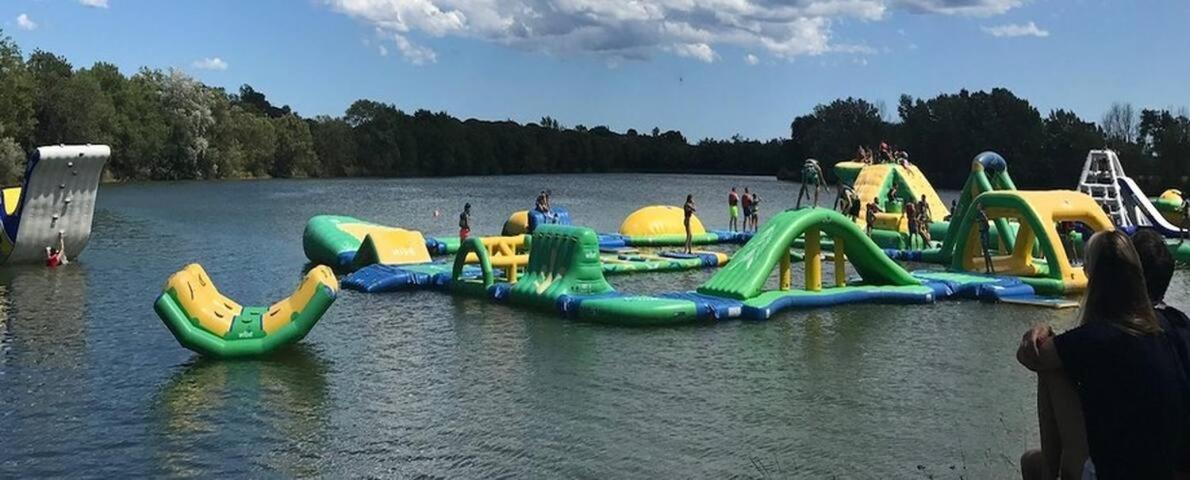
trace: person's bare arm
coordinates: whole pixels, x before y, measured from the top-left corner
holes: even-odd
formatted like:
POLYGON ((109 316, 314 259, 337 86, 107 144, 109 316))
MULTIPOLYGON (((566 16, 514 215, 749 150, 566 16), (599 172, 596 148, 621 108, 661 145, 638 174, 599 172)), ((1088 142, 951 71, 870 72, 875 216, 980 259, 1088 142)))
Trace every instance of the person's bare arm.
POLYGON ((1047 325, 1036 325, 1023 335, 1016 354, 1018 362, 1027 368, 1035 372, 1058 369, 1062 368, 1061 360, 1056 350, 1053 329, 1047 325))

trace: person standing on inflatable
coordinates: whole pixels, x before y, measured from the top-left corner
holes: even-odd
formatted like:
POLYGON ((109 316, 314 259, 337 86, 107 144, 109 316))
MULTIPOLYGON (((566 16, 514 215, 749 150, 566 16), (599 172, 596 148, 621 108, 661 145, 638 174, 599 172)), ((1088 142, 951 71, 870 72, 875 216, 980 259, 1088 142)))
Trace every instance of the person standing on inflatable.
POLYGON ((878 204, 879 200, 876 196, 865 208, 865 218, 866 222, 865 229, 865 234, 870 237, 876 221, 876 216, 881 210, 878 204))
POLYGON ((739 205, 739 196, 736 191, 736 187, 732 187, 728 195, 729 213, 729 230, 733 232, 738 231, 739 205))
MULTIPOLYGON (((913 240, 915 236, 919 236, 920 232, 918 225, 918 221, 919 219, 915 202, 909 202, 904 205, 901 216, 907 220, 908 246, 908 250, 913 250, 913 240)), ((924 247, 924 238, 923 240, 923 249, 924 247)))
POLYGON ((743 214, 743 231, 747 233, 752 210, 752 197, 748 187, 745 187, 743 195, 740 200, 743 214))
MULTIPOLYGON (((759 217, 759 208, 760 198, 756 192, 752 192, 751 197, 751 215, 750 217, 752 225, 752 229, 754 232, 758 231, 759 217)), ((747 224, 747 218, 746 221, 747 224)))
POLYGON ((982 251, 985 262, 985 269, 987 274, 994 274, 995 270, 991 254, 991 247, 989 219, 987 215, 985 207, 981 204, 978 209, 976 221, 979 223, 980 241, 982 251))
POLYGON ((462 212, 459 217, 459 233, 460 241, 465 241, 468 237, 470 233, 471 213, 471 207, 470 203, 466 203, 462 212))
POLYGON ((684 212, 685 246, 685 254, 692 254, 692 241, 691 218, 696 211, 692 195, 688 194, 686 201, 683 208, 684 212))
POLYGON ((51 268, 67 264, 69 263, 65 252, 64 241, 64 236, 62 232, 59 232, 58 237, 58 248, 46 247, 46 266, 51 268))
POLYGON ((823 184, 822 173, 821 168, 816 159, 808 159, 803 163, 802 174, 802 181, 798 197, 795 208, 799 208, 804 194, 807 200, 811 198, 806 186, 812 185, 814 190, 813 195, 814 206, 817 207, 820 188, 823 184))

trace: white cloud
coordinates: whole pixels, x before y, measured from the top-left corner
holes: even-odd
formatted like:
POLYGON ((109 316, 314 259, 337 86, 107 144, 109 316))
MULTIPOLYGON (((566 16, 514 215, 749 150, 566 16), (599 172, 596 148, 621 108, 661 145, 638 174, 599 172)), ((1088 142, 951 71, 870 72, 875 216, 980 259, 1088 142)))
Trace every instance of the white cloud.
POLYGON ((748 53, 744 59, 747 64, 751 66, 755 66, 759 63, 759 59, 755 54, 748 53))
POLYGON ((646 59, 665 53, 711 62, 719 58, 716 50, 729 46, 788 59, 832 53, 871 54, 872 48, 836 40, 831 27, 842 20, 881 21, 894 9, 923 14, 958 15, 997 15, 1020 5, 1023 0, 577 0, 320 0, 332 8, 392 37, 408 62, 422 64, 437 61, 435 52, 419 43, 433 38, 452 37, 471 38, 520 49, 558 55, 587 54, 601 56, 614 63, 627 59, 646 59))
POLYGON ((393 39, 400 52, 409 62, 415 65, 423 65, 427 63, 435 63, 437 60, 436 52, 429 48, 411 43, 404 35, 398 34, 394 34, 393 39))
POLYGON ((689 44, 680 44, 673 47, 674 53, 683 57, 693 58, 708 63, 712 63, 718 58, 718 54, 708 45, 704 43, 693 43, 689 44))
POLYGON ((229 64, 220 58, 218 57, 212 57, 210 58, 206 58, 193 62, 192 66, 197 69, 205 70, 223 71, 229 69, 229 64))
POLYGON ((22 13, 16 18, 17 26, 21 29, 29 31, 35 30, 39 25, 31 19, 26 13, 22 13))
POLYGON ((378 45, 378 51, 381 56, 387 56, 389 52, 388 48, 386 46, 382 45, 378 45))
POLYGON ((95 8, 109 8, 109 0, 78 0, 80 4, 90 7, 95 8))
POLYGON ((1023 4, 1025 0, 895 0, 897 6, 906 10, 917 13, 975 16, 990 16, 1002 14, 1023 4))
POLYGON ((1021 37, 1025 36, 1042 37, 1047 37, 1050 35, 1049 31, 1041 29, 1032 21, 1025 24, 1010 24, 988 27, 982 27, 983 31, 995 37, 1021 37))

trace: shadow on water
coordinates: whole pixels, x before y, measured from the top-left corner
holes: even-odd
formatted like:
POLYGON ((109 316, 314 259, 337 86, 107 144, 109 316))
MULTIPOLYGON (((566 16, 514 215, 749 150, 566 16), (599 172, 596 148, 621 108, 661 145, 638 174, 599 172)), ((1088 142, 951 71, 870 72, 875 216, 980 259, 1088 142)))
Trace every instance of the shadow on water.
POLYGON ((326 376, 330 368, 317 351, 306 345, 298 344, 267 358, 258 360, 215 360, 197 356, 182 366, 156 394, 153 405, 155 456, 159 473, 171 476, 206 476, 211 472, 238 474, 254 471, 271 471, 288 477, 319 475, 323 464, 329 461, 325 452, 330 411, 326 376))

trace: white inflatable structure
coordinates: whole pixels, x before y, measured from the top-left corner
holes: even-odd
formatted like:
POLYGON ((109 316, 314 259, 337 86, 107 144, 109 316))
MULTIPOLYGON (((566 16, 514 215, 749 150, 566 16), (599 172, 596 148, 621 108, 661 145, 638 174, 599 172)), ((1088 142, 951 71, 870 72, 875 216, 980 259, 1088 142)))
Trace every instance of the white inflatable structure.
POLYGON ((97 191, 102 170, 111 153, 110 147, 102 145, 40 147, 30 156, 22 186, 5 188, 0 199, 0 214, 3 230, 0 240, 0 264, 45 262, 45 247, 57 246, 59 233, 63 235, 66 253, 69 259, 79 255, 86 246, 90 236, 97 191))
POLYGON ((1079 181, 1078 190, 1094 198, 1119 228, 1140 227, 1151 227, 1168 237, 1179 237, 1183 235, 1181 230, 1167 221, 1133 180, 1125 174, 1117 154, 1111 150, 1093 150, 1088 153, 1079 181))

